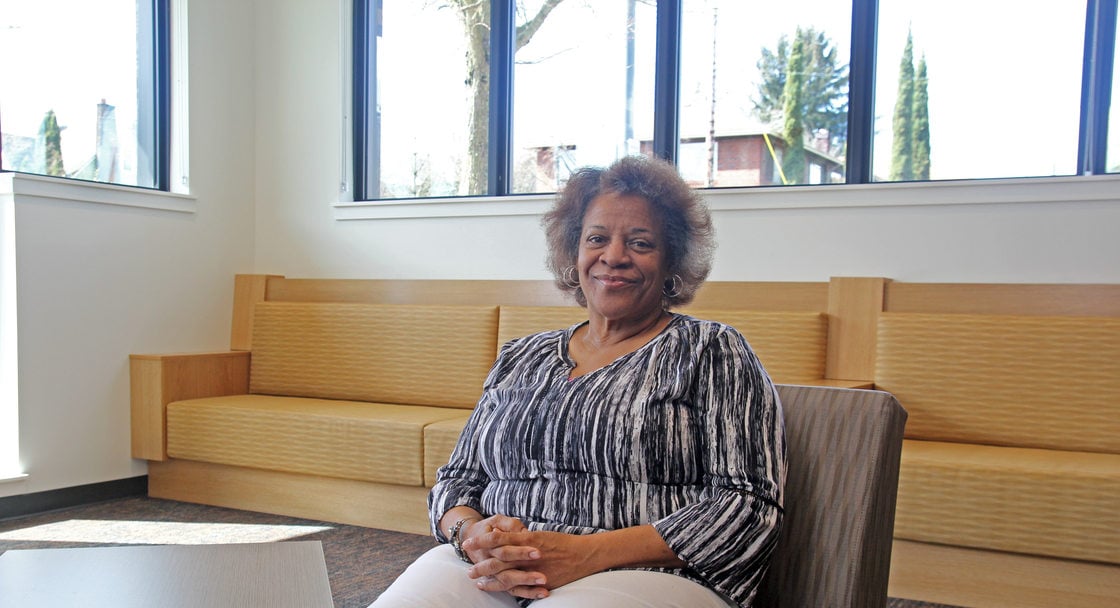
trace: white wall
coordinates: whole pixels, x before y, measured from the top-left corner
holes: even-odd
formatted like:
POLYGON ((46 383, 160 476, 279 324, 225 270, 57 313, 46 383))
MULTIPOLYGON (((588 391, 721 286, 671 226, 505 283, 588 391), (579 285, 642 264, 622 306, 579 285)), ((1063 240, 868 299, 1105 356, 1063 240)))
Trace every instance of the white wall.
POLYGON ((26 479, 0 485, 0 497, 145 475, 146 464, 130 459, 128 357, 129 353, 195 351, 228 348, 233 273, 253 271, 253 12, 250 0, 189 0, 190 168, 194 213, 186 213, 101 204, 38 196, 16 197, 15 209, 18 318, 20 456, 26 479))

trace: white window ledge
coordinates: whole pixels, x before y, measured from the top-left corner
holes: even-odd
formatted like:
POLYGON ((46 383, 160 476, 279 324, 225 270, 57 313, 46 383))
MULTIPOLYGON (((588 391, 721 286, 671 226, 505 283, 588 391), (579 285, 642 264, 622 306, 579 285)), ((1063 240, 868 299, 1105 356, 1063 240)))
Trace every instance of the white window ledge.
POLYGON ((18 173, 2 173, 0 177, 0 195, 11 194, 19 202, 49 201, 53 200, 132 207, 186 213, 195 213, 196 203, 193 196, 143 188, 18 173))
POLYGON ((0 476, 0 484, 18 482, 27 480, 30 477, 26 474, 16 474, 10 475, 0 476))
MULTIPOLYGON (((1105 175, 918 182, 890 182, 856 185, 839 184, 810 186, 733 188, 700 190, 712 211, 818 208, 937 206, 950 205, 1097 202, 1120 202, 1120 174, 1105 175)), ((553 194, 501 197, 472 197, 343 202, 334 203, 335 220, 385 220, 390 219, 542 215, 552 205, 553 194)))

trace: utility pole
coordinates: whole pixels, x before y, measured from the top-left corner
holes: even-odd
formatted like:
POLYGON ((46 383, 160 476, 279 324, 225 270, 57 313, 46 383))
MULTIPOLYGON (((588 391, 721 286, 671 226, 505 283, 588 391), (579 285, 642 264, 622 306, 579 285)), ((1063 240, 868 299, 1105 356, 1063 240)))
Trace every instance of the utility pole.
POLYGON ((713 7, 712 52, 712 66, 709 128, 707 136, 707 169, 706 186, 710 187, 714 186, 715 176, 715 131, 717 52, 718 7, 713 7))

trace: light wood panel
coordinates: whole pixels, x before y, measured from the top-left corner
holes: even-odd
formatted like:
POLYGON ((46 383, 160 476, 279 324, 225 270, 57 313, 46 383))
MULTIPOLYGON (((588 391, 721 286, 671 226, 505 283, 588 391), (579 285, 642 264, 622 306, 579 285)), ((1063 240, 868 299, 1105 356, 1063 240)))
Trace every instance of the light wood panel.
POLYGON ((891 282, 886 285, 883 311, 894 312, 1036 315, 1120 316, 1120 284, 987 284, 911 283, 891 282))
MULTIPOLYGON (((548 280, 412 280, 354 279, 296 279, 272 277, 267 280, 267 300, 301 302, 350 302, 402 304, 508 305, 519 306, 575 306, 574 300, 548 280)), ((763 311, 826 311, 828 306, 828 284, 824 282, 724 282, 708 281, 700 288, 689 308, 745 309, 763 311)))
POLYGON ((230 349, 235 350, 251 350, 252 344, 252 329, 255 304, 265 300, 269 281, 283 278, 277 275, 250 275, 240 274, 235 276, 234 291, 234 302, 232 318, 230 349))
POLYGON ((135 354, 130 356, 131 453, 135 459, 166 460, 166 405, 170 402, 187 399, 247 393, 249 384, 249 352, 238 352, 156 355, 135 354))
POLYGON ((828 296, 829 330, 825 374, 827 378, 869 381, 874 378, 876 351, 876 339, 878 318, 882 309, 884 289, 889 280, 878 277, 866 278, 844 277, 830 279, 828 296))
POLYGON ((149 462, 149 495, 153 497, 369 527, 426 535, 430 533, 426 502, 429 489, 421 486, 404 486, 237 467, 173 459, 165 462, 149 462))
POLYGON ((267 300, 291 302, 324 302, 402 304, 492 305, 559 306, 573 305, 574 301, 558 290, 551 281, 459 280, 326 279, 296 279, 274 278, 268 281, 267 300))
POLYGON ((710 281, 703 284, 698 291, 695 298, 684 310, 695 309, 716 309, 762 311, 807 312, 826 312, 828 308, 829 286, 827 282, 730 282, 710 281))
POLYGON ((893 597, 977 608, 1097 608, 1117 605, 1120 594, 1120 566, 954 547, 895 539, 893 546, 888 594, 893 597))

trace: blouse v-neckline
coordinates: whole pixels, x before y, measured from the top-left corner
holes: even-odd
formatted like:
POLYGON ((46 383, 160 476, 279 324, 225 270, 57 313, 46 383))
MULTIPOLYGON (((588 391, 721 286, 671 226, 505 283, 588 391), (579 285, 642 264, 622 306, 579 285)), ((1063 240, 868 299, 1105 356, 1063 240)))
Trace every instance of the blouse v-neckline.
POLYGON ((578 363, 571 357, 569 347, 576 331, 581 327, 589 324, 589 321, 584 321, 572 326, 564 331, 558 345, 558 354, 562 362, 569 367, 566 379, 570 383, 582 378, 596 374, 605 369, 612 367, 642 351, 661 339, 664 334, 677 323, 681 315, 670 311, 666 311, 670 316, 668 323, 645 343, 633 350, 619 356, 604 365, 576 376, 571 375, 578 363))

